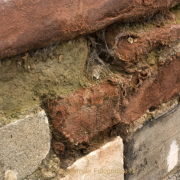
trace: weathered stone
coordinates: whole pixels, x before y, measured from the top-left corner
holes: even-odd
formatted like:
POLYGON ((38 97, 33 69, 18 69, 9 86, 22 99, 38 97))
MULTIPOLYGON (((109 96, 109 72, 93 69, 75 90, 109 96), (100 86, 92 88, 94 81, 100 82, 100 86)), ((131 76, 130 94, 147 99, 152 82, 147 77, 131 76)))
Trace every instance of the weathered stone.
POLYGON ((176 19, 175 22, 158 19, 162 17, 157 16, 157 19, 145 26, 141 26, 137 23, 134 23, 131 28, 118 26, 111 26, 107 28, 104 37, 102 33, 98 31, 97 35, 100 39, 105 38, 107 44, 106 46, 101 42, 105 49, 108 55, 112 54, 108 62, 111 69, 121 75, 122 84, 122 88, 120 92, 121 101, 120 104, 120 114, 122 122, 129 123, 139 118, 149 110, 156 109, 161 104, 168 101, 179 94, 180 90, 179 75, 179 57, 180 55, 179 50, 180 44, 179 37, 180 39, 179 11, 174 11, 176 19), (131 44, 126 40, 130 37, 137 40, 137 42, 131 44), (153 23, 158 23, 165 22, 164 26, 162 25, 158 28, 153 23))
POLYGON ((180 180, 180 166, 177 166, 179 167, 175 167, 172 171, 169 172, 171 173, 169 173, 164 177, 160 180, 173 180, 173 178, 176 180, 180 180))
MULTIPOLYGON (((101 41, 106 41, 107 44, 105 48, 107 53, 110 52, 109 55, 109 61, 111 65, 111 69, 120 70, 127 67, 131 66, 138 62, 145 60, 148 55, 148 61, 151 61, 150 64, 151 65, 155 64, 156 56, 162 53, 163 47, 168 47, 172 47, 174 42, 180 39, 180 28, 179 15, 180 15, 179 11, 174 11, 174 15, 175 17, 174 21, 168 21, 161 15, 155 19, 143 26, 135 22, 130 28, 127 26, 122 27, 121 25, 115 25, 109 26, 102 34, 102 31, 97 32, 96 34, 101 41), (160 23, 160 26, 156 27, 156 23, 160 23), (153 55, 153 50, 156 52, 153 55), (109 47, 109 51, 108 51, 107 47, 109 47), (112 53, 113 55, 113 60, 112 57, 112 53)), ((179 50, 171 48, 171 55, 177 54, 179 50)), ((166 59, 167 57, 164 52, 164 57, 159 57, 159 62, 162 62, 162 59, 166 59)), ((166 48, 165 51, 168 49, 166 48)), ((104 51, 101 52, 104 53, 104 51)))
MULTIPOLYGON (((137 43, 129 44, 126 40, 126 39, 131 32, 126 32, 126 34, 118 38, 123 38, 124 36, 124 39, 120 39, 115 53, 117 57, 113 63, 114 65, 118 66, 120 62, 118 61, 122 61, 126 63, 126 65, 134 64, 132 63, 137 63, 138 61, 142 61, 143 57, 143 55, 147 55, 148 53, 161 45, 163 46, 171 44, 173 42, 177 41, 180 37, 180 27, 179 23, 178 25, 171 24, 164 27, 152 29, 152 30, 146 32, 138 33, 135 35, 138 42, 137 43)), ((121 31, 118 33, 122 33, 121 31)))
POLYGON ((7 180, 10 174, 8 170, 16 172, 17 178, 19 180, 24 178, 32 173, 36 170, 48 153, 50 149, 50 136, 48 120, 44 111, 43 110, 39 112, 40 113, 27 115, 24 119, 21 119, 4 127, 0 128, 0 137, 2 137, 0 141, 0 180, 4 177, 6 171, 7 180))
POLYGON ((26 55, 22 54, 14 57, 5 59, 0 62, 0 127, 12 122, 15 119, 20 119, 23 113, 28 114, 30 109, 35 111, 45 99, 59 95, 64 96, 78 89, 82 86, 84 86, 89 82, 83 73, 85 68, 85 66, 89 51, 87 41, 85 38, 81 37, 68 42, 59 44, 59 43, 40 49, 26 53, 26 55), (59 62, 59 56, 62 56, 62 60, 59 62))
POLYGON ((179 63, 180 49, 179 51, 180 43, 179 39, 180 37, 180 27, 179 23, 180 11, 173 11, 175 14, 175 20, 167 21, 165 17, 161 15, 158 15, 146 25, 142 25, 141 23, 133 23, 131 27, 119 25, 113 25, 102 31, 97 32, 94 36, 101 46, 97 45, 97 52, 100 58, 104 59, 109 65, 110 69, 120 77, 122 83, 120 83, 121 87, 120 94, 120 113, 121 121, 128 124, 139 118, 149 110, 151 111, 163 103, 178 95, 180 91, 179 74, 179 63), (160 23, 160 25, 157 29, 156 23, 160 23), (127 42, 128 38, 134 43, 127 42), (136 38, 136 43, 133 42, 136 38))
POLYGON ((176 96, 179 94, 180 90, 180 83, 179 79, 180 73, 179 69, 180 65, 180 58, 178 57, 174 57, 174 60, 170 62, 165 63, 164 67, 159 67, 159 69, 154 71, 155 72, 151 71, 151 74, 144 80, 142 80, 140 76, 139 81, 139 82, 138 86, 133 88, 131 84, 130 87, 126 82, 124 85, 124 91, 127 93, 124 95, 122 93, 122 101, 120 109, 121 113, 121 120, 126 123, 130 123, 130 122, 134 121, 146 113, 147 109, 151 111, 160 105, 164 102, 168 102, 171 98, 176 96))
POLYGON ((72 147, 76 146, 80 149, 87 147, 94 136, 103 131, 116 125, 121 122, 124 123, 129 124, 139 118, 148 111, 152 111, 164 102, 168 102, 172 98, 178 95, 180 91, 180 83, 179 79, 180 73, 179 69, 180 65, 180 60, 178 56, 170 63, 164 63, 166 64, 158 69, 154 74, 143 80, 141 84, 134 90, 129 82, 130 81, 123 80, 123 87, 119 87, 120 79, 117 78, 115 83, 106 82, 99 86, 95 86, 91 88, 84 88, 76 91, 66 98, 54 99, 50 99, 48 102, 47 113, 49 114, 50 120, 53 126, 53 147, 56 151, 56 153, 63 152, 66 147, 72 147))
POLYGON ((73 93, 67 98, 54 99, 49 99, 48 102, 47 112, 49 116, 54 129, 53 131, 54 139, 53 146, 57 153, 60 151, 64 151, 64 145, 70 144, 78 146, 81 146, 82 143, 88 144, 90 139, 91 139, 101 131, 105 130, 109 127, 111 127, 119 122, 120 122, 119 109, 119 98, 118 79, 114 78, 106 82, 99 86, 95 86, 91 88, 83 88, 73 93))
POLYGON ((127 141, 136 130, 142 127, 143 127, 143 123, 150 119, 156 119, 165 114, 176 107, 179 103, 179 96, 176 97, 166 103, 164 103, 162 104, 152 111, 147 110, 147 112, 139 118, 134 121, 130 124, 123 125, 123 127, 122 128, 122 124, 115 126, 112 131, 112 134, 117 135, 121 135, 121 137, 127 141))
POLYGON ((42 47, 49 43, 59 41, 69 40, 79 35, 91 33, 103 28, 117 21, 129 21, 138 20, 163 10, 164 11, 176 5, 180 2, 179 0, 152 0, 148 1, 134 0, 104 0, 106 1, 99 0, 89 1, 85 0, 81 1, 61 0, 62 1, 54 0, 49 1, 41 0, 18 0, 10 1, 0 0, 0 20, 1 24, 0 35, 0 58, 2 58, 24 52, 31 49, 42 47))
POLYGON ((26 180, 38 180, 36 179, 40 180, 49 179, 55 178, 58 173, 60 168, 60 160, 57 156, 53 151, 52 149, 50 152, 42 162, 41 164, 36 171, 31 174, 30 176, 26 177, 26 180))
POLYGON ((5 180, 17 180, 17 176, 15 172, 10 170, 7 170, 5 173, 5 180))
MULTIPOLYGON (((109 121, 99 121, 104 125, 99 125, 99 130, 93 128, 96 123, 96 116, 97 115, 93 115, 96 109, 94 105, 90 108, 89 104, 94 104, 88 101, 88 96, 86 97, 85 92, 91 91, 91 88, 87 89, 83 89, 79 91, 75 92, 67 98, 70 106, 64 103, 67 100, 53 100, 49 101, 49 108, 48 112, 50 116, 55 129, 61 132, 66 132, 63 134, 67 137, 73 137, 72 141, 77 142, 81 142, 84 137, 85 132, 87 132, 86 137, 91 137, 95 134, 119 122, 130 123, 135 120, 139 118, 149 110, 157 107, 164 102, 168 101, 173 97, 179 94, 180 90, 179 73, 180 61, 178 56, 170 63, 168 62, 163 66, 155 70, 154 75, 150 75, 150 76, 143 80, 139 76, 139 85, 134 89, 132 85, 126 78, 123 82, 123 88, 118 90, 119 85, 116 89, 111 88, 111 92, 115 91, 114 92, 114 98, 117 99, 112 101, 111 105, 105 106, 105 102, 110 103, 106 100, 102 106, 105 108, 97 113, 99 114, 97 117, 109 117, 109 121), (111 121, 112 117, 115 116, 111 112, 115 113, 116 117, 120 116, 117 121, 111 121), (72 107, 67 112, 67 106, 72 107), (88 112, 91 113, 91 117, 88 116, 88 112), (70 122, 71 126, 66 126, 70 122), (92 110, 88 111, 87 112, 87 108, 92 110), (77 111, 73 111, 73 109, 77 109, 77 111), (89 121, 85 121, 86 117, 89 121), (77 105, 74 99, 76 99, 77 105), (63 124, 67 124, 64 127, 63 124), (107 111, 108 108, 110 111, 107 111), (87 114, 87 117, 84 116, 87 114), (83 112, 81 116, 81 112, 83 112), (93 121, 90 120, 93 119, 93 121)), ((92 89, 95 93, 95 89, 101 89, 110 87, 107 82, 103 85, 92 89)), ((92 96, 101 100, 103 94, 99 93, 93 94, 92 92, 92 96)), ((63 145, 61 148, 63 149, 63 145)))
POLYGON ((171 173, 171 175, 169 175, 161 180, 180 180, 180 166, 177 170, 176 167, 171 173))
POLYGON ((131 137, 127 143, 125 143, 125 169, 132 169, 134 168, 138 170, 138 173, 132 174, 125 174, 125 179, 130 180, 134 180, 141 179, 145 180, 154 179, 160 179, 167 175, 169 172, 180 165, 180 161, 179 160, 180 156, 179 152, 180 136, 180 128, 179 130, 180 123, 179 119, 180 113, 180 106, 177 107, 155 120, 150 119, 150 120, 144 123, 142 127, 137 130, 131 137))
MULTIPOLYGON (((61 179, 64 180, 77 180, 81 179, 96 180, 105 180, 109 179, 114 180, 122 180, 124 179, 123 158, 123 143, 122 139, 118 136, 112 141, 104 145, 100 148, 98 150, 94 151, 82 158, 77 160, 74 164, 67 168, 66 173, 66 177, 65 177, 61 179)), ((57 177, 56 176, 55 180, 58 180, 62 178, 57 177)))

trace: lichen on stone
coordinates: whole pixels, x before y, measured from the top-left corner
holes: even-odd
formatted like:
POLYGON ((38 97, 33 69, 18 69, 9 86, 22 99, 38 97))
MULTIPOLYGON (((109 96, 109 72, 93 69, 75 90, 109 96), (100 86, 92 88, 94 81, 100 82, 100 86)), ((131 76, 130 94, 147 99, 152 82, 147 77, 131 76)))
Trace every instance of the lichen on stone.
POLYGON ((56 177, 56 176, 60 169, 60 159, 56 156, 57 155, 52 152, 54 151, 50 151, 50 152, 47 156, 42 162, 40 166, 38 168, 34 173, 27 177, 26 176, 26 180, 48 180, 53 178, 56 177))
POLYGON ((86 38, 81 37, 61 44, 59 43, 52 45, 50 45, 44 48, 22 54, 9 58, 1 60, 0 73, 0 126, 3 126, 19 118, 20 115, 24 112, 37 107, 41 105, 43 101, 51 97, 64 96, 83 86, 85 86, 88 82, 85 72, 85 68, 87 57, 88 57, 89 49, 86 38), (62 57, 60 62, 59 58, 60 55, 62 57))

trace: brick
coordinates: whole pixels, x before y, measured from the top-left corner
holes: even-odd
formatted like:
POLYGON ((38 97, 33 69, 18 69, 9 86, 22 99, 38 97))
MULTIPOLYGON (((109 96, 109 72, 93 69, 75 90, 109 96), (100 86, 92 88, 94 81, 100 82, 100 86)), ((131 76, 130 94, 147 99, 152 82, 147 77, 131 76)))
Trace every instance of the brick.
MULTIPOLYGON (((53 140, 52 145, 56 152, 56 153, 65 152, 66 149, 73 148, 85 149, 89 146, 92 139, 100 134, 100 133, 112 128, 120 123, 129 124, 138 119, 149 110, 157 108, 161 104, 169 101, 173 98, 179 95, 180 89, 180 80, 179 82, 180 73, 179 69, 180 65, 179 49, 180 45, 180 25, 171 21, 167 21, 164 26, 157 28, 151 24, 149 29, 145 31, 143 28, 138 30, 140 32, 136 35, 133 35, 133 31, 128 32, 118 39, 117 47, 113 51, 112 47, 116 41, 116 37, 121 31, 121 27, 117 25, 110 26, 106 30, 106 35, 107 45, 111 44, 109 51, 115 55, 109 65, 110 69, 116 70, 111 75, 116 78, 104 82, 100 85, 96 85, 86 88, 82 88, 78 90, 66 97, 54 98, 48 100, 46 110, 50 118, 50 121, 53 127, 53 140), (152 58, 156 58, 154 62, 148 62, 148 57, 152 58), (151 57, 151 53, 157 53, 151 57), (122 55, 120 59, 118 53, 122 55), (130 43, 132 39, 134 43, 130 43)), ((105 47, 105 43, 102 42, 101 31, 94 34, 98 43, 101 43, 101 48, 96 48, 97 53, 105 47)), ((138 24, 134 24, 135 28, 138 24)), ((106 54, 108 50, 106 46, 106 54)))
POLYGON ((167 63, 162 67, 158 69, 157 74, 155 77, 149 77, 145 80, 141 82, 143 83, 137 87, 135 91, 137 92, 132 92, 135 90, 128 90, 131 88, 127 86, 123 89, 126 91, 126 96, 122 95, 122 102, 123 102, 120 108, 121 112, 120 110, 121 115, 120 116, 122 121, 126 123, 130 123, 134 121, 143 115, 149 109, 153 107, 155 108, 157 107, 164 102, 170 101, 169 100, 173 97, 174 97, 178 95, 180 91, 180 83, 179 79, 180 75, 179 73, 180 61, 179 57, 174 60, 170 62, 172 63, 167 63))
POLYGON ((71 145, 79 145, 83 143, 89 144, 90 140, 101 131, 103 131, 112 126, 120 122, 119 109, 119 94, 118 83, 115 78, 113 81, 108 81, 99 86, 95 86, 91 88, 83 88, 73 93, 67 98, 55 99, 49 99, 47 103, 48 104, 47 111, 50 118, 50 122, 52 123, 53 127, 53 131, 54 139, 58 142, 54 142, 53 145, 57 152, 64 149, 63 141, 67 146, 68 141, 71 145))
POLYGON ((50 121, 53 126, 53 140, 52 144, 57 154, 58 153, 63 152, 66 147, 72 147, 70 148, 78 147, 79 149, 86 148, 90 145, 90 141, 101 132, 105 131, 120 123, 129 124, 139 118, 149 110, 156 108, 163 103, 168 101, 179 94, 180 90, 180 83, 179 79, 180 73, 179 69, 180 65, 180 58, 176 58, 170 63, 166 63, 156 71, 156 75, 142 80, 142 84, 133 89, 131 84, 123 79, 123 87, 119 87, 119 80, 114 78, 114 82, 110 81, 106 81, 101 85, 97 85, 90 88, 83 88, 64 98, 57 99, 53 98, 48 100, 47 112, 50 118, 50 121))
POLYGON ((180 26, 177 22, 176 24, 172 23, 169 23, 164 25, 164 27, 162 26, 158 28, 154 26, 155 27, 149 27, 149 30, 144 30, 143 28, 139 28, 137 33, 137 31, 133 30, 135 31, 130 30, 128 31, 122 30, 121 26, 117 26, 115 29, 114 26, 110 26, 106 31, 106 36, 107 42, 109 46, 114 48, 114 55, 115 56, 111 64, 112 68, 118 70, 122 70, 122 66, 124 66, 124 68, 134 65, 134 63, 136 63, 144 60, 144 56, 148 57, 147 56, 151 51, 170 44, 177 41, 180 37, 180 26), (128 40, 130 38, 132 39, 132 43, 129 43, 128 40), (115 49, 114 47, 116 41, 116 47, 115 49))
POLYGON ((60 41, 61 42, 74 38, 79 35, 92 33, 105 27, 115 22, 120 21, 138 20, 161 11, 164 11, 180 3, 180 0, 158 0, 156 1, 152 0, 148 1, 132 0, 109 0, 103 1, 99 0, 89 1, 53 0, 49 1, 41 0, 24 0, 4 1, 6 0, 0 2, 0 20, 1 24, 0 35, 0 58, 2 58, 25 52, 29 50, 42 47, 49 43, 60 41))

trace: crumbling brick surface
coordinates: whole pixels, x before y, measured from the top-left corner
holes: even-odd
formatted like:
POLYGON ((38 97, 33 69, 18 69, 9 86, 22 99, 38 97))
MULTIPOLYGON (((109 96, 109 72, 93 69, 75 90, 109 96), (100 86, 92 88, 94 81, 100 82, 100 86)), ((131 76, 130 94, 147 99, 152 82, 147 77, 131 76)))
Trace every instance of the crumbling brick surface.
MULTIPOLYGON (((180 73, 179 69, 180 65, 179 48, 180 25, 169 24, 161 27, 148 29, 145 33, 141 32, 137 38, 137 42, 130 43, 128 38, 132 36, 125 36, 121 39, 118 40, 119 48, 112 49, 113 45, 104 51, 108 54, 110 51, 114 59, 109 63, 109 67, 115 74, 111 73, 111 78, 105 81, 100 85, 96 85, 89 87, 84 87, 78 90, 66 97, 54 98, 48 100, 46 110, 49 115, 50 121, 53 127, 52 129, 54 138, 52 144, 56 152, 59 153, 65 151, 67 147, 83 149, 87 147, 91 144, 91 140, 101 132, 120 124, 130 124, 139 118, 149 110, 153 110, 163 103, 166 102, 179 95, 180 89, 180 73), (117 57, 117 53, 121 53, 125 51, 126 59, 117 57), (149 62, 148 57, 150 60, 154 59, 153 63, 149 62)), ((110 31, 111 35, 110 37, 107 32, 107 38, 112 37, 111 41, 107 41, 107 43, 116 41, 117 33, 112 36, 112 31, 110 31)))
MULTIPOLYGON (((176 41, 180 38, 180 25, 178 24, 171 24, 163 27, 155 28, 146 32, 142 32, 136 33, 132 31, 126 32, 122 32, 121 28, 117 28, 115 33, 113 34, 114 38, 111 37, 111 42, 108 43, 112 46, 116 45, 114 40, 116 37, 118 41, 117 46, 114 53, 115 54, 115 58, 112 64, 117 67, 117 66, 121 66, 122 63, 124 63, 124 66, 129 66, 133 65, 133 64, 143 60, 144 56, 145 55, 146 55, 151 51, 157 48, 162 47, 176 41)), ((111 32, 111 29, 109 29, 109 32, 111 32)))
POLYGON ((20 53, 33 49, 42 47, 49 43, 59 41, 61 42, 67 40, 72 39, 77 36, 91 33, 103 28, 117 21, 132 21, 141 19, 161 11, 165 11, 174 6, 180 3, 180 0, 140 0, 100 0, 87 1, 87 0, 80 1, 74 0, 53 0, 49 1, 41 0, 15 0, 13 1, 0 1, 0 20, 1 24, 0 33, 0 58, 2 58, 20 53))
POLYGON ((157 107, 164 102, 166 102, 172 98, 173 97, 179 94, 180 88, 180 75, 179 71, 180 63, 180 57, 176 58, 171 62, 168 62, 161 68, 158 71, 157 77, 155 78, 148 77, 146 80, 142 80, 142 85, 139 86, 142 86, 133 90, 128 90, 129 88, 127 85, 126 89, 127 89, 126 95, 121 99, 123 100, 122 107, 124 104, 124 108, 120 108, 121 110, 120 115, 121 113, 121 120, 127 123, 129 123, 135 120, 145 113, 148 109, 157 107))
MULTIPOLYGON (((51 146, 60 159, 60 168, 65 169, 83 155, 97 149, 115 136, 121 136, 126 144, 134 133, 143 126, 143 122, 161 115, 179 103, 180 83, 180 6, 177 6, 169 11, 170 8, 178 4, 180 0, 108 0, 84 1, 68 0, 53 0, 48 2, 44 0, 29 1, 21 0, 7 1, 0 1, 0 19, 2 27, 0 29, 0 59, 36 48, 42 47, 50 43, 56 43, 41 50, 28 52, 11 58, 0 60, 0 68, 2 87, 1 94, 5 97, 0 97, 2 103, 1 112, 3 120, 1 124, 9 123, 19 114, 34 105, 41 104, 45 110, 48 117, 52 136, 51 146), (55 42, 61 42, 91 33, 90 35, 60 44, 55 42), (9 121, 5 118, 9 116, 9 121)), ((55 177, 56 172, 46 174, 43 166, 33 175, 55 177)))
POLYGON ((85 88, 75 92, 66 98, 59 99, 52 99, 48 100, 48 107, 47 111, 49 115, 51 122, 53 126, 53 133, 55 137, 55 141, 62 143, 60 148, 55 142, 54 147, 63 152, 64 148, 63 141, 67 144, 75 145, 79 145, 83 143, 88 144, 91 139, 100 132, 112 127, 122 122, 128 124, 134 121, 140 117, 149 109, 158 107, 161 103, 169 101, 173 97, 179 94, 180 90, 180 73, 179 69, 180 65, 180 58, 177 58, 169 64, 166 64, 160 69, 156 78, 150 78, 150 77, 143 81, 141 87, 134 91, 131 87, 125 85, 123 90, 119 85, 111 85, 108 81, 99 87, 85 88), (127 88, 126 95, 123 93, 127 88))
POLYGON ((62 144, 56 143, 52 144, 57 151, 63 151, 64 149, 63 141, 68 144, 69 143, 65 141, 69 141, 71 145, 80 145, 84 143, 88 144, 91 139, 101 131, 103 131, 109 127, 111 127, 116 124, 117 124, 121 121, 119 113, 119 92, 118 83, 115 78, 106 82, 99 86, 95 86, 91 88, 84 88, 72 93, 69 97, 60 99, 49 99, 47 105, 48 103, 48 109, 47 111, 54 129, 53 133, 55 140, 60 141, 62 144))

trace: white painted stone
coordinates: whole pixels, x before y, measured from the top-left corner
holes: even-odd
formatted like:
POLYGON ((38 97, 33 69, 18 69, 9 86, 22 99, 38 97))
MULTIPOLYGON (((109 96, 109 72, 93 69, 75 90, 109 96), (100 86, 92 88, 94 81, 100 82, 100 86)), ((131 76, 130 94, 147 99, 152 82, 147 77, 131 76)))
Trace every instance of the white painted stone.
POLYGON ((17 180, 17 176, 15 172, 10 170, 7 170, 5 173, 5 180, 17 180))
POLYGON ((24 179, 28 175, 32 174, 36 170, 48 153, 50 149, 50 135, 49 126, 46 114, 43 110, 36 114, 31 114, 27 116, 23 119, 21 119, 4 127, 0 128, 0 179, 4 178, 5 176, 4 172, 9 172, 9 170, 16 172, 17 178, 19 180, 24 179))
POLYGON ((167 159, 168 172, 169 172, 177 165, 178 161, 178 155, 179 147, 176 140, 173 140, 170 146, 170 149, 167 159))
POLYGON ((64 180, 114 180, 124 180, 123 158, 123 144, 122 140, 119 136, 113 141, 108 143, 97 150, 92 152, 84 157, 78 160, 72 165, 67 169, 67 176, 61 179, 64 180))

